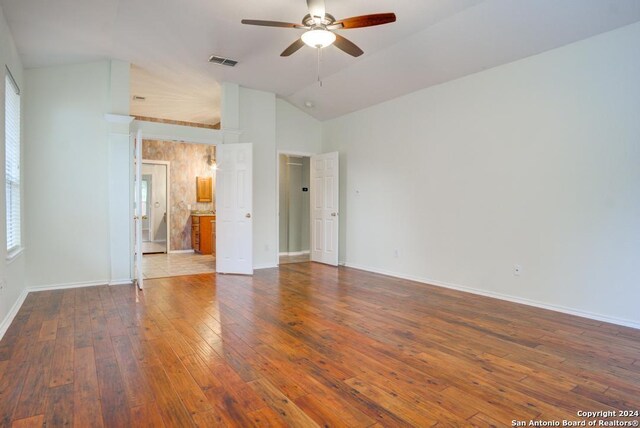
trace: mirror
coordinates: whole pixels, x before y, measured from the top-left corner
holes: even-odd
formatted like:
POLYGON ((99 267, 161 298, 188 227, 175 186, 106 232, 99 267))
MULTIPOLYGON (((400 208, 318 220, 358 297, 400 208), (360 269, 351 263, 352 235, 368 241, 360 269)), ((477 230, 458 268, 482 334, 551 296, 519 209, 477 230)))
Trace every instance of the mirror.
POLYGON ((196 202, 212 202, 212 177, 196 177, 196 202))

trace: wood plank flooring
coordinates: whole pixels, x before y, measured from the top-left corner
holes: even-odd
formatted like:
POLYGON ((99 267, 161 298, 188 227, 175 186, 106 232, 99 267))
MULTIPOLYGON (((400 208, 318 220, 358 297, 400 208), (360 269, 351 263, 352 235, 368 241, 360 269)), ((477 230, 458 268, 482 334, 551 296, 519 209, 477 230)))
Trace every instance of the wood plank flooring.
POLYGON ((132 286, 98 287, 30 293, 0 345, 0 427, 61 426, 91 427, 338 426, 511 426, 512 420, 577 420, 576 411, 640 410, 640 331, 356 270, 301 262, 259 272, 253 277, 206 274, 145 281, 145 292, 137 292, 132 286))

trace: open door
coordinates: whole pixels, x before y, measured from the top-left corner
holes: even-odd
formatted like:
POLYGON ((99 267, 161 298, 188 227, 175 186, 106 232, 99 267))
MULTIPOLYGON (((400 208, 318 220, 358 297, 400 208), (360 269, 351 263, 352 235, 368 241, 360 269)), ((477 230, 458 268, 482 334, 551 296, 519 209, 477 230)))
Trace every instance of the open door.
POLYGON ((339 223, 338 219, 339 193, 339 161, 338 152, 326 153, 328 154, 315 155, 311 157, 311 241, 311 260, 336 266, 338 265, 338 243, 339 223))
POLYGON ((134 231, 134 281, 137 285, 139 289, 143 289, 142 256, 142 223, 143 211, 142 184, 142 131, 138 129, 134 142, 134 231))
POLYGON ((216 199, 216 271, 220 273, 241 274, 253 274, 252 211, 252 144, 225 144, 217 146, 216 199))

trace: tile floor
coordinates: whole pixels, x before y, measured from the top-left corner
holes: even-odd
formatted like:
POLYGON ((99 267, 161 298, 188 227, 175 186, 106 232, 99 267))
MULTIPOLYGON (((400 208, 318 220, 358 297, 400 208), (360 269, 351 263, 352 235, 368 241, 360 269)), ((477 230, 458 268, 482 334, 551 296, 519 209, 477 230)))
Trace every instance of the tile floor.
POLYGON ((284 256, 284 255, 279 257, 279 264, 286 264, 295 263, 306 262, 310 260, 310 255, 308 254, 301 254, 303 255, 288 256, 284 256))
POLYGON ((142 266, 144 278, 156 278, 215 272, 215 258, 211 255, 205 255, 194 253, 180 253, 176 254, 153 254, 143 255, 143 261, 142 266))
POLYGON ((166 241, 144 241, 143 240, 142 245, 143 254, 152 253, 162 253, 166 252, 166 241))

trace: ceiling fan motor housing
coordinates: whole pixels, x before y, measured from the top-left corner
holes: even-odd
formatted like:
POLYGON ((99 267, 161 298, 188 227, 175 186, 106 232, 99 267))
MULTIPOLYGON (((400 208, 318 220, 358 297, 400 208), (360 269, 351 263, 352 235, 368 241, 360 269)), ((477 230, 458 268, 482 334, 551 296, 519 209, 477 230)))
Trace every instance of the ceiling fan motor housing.
POLYGON ((303 19, 302 20, 302 25, 314 28, 312 27, 319 27, 323 28, 334 23, 337 20, 330 14, 326 13, 319 26, 318 24, 317 26, 316 22, 310 14, 305 15, 303 19))

